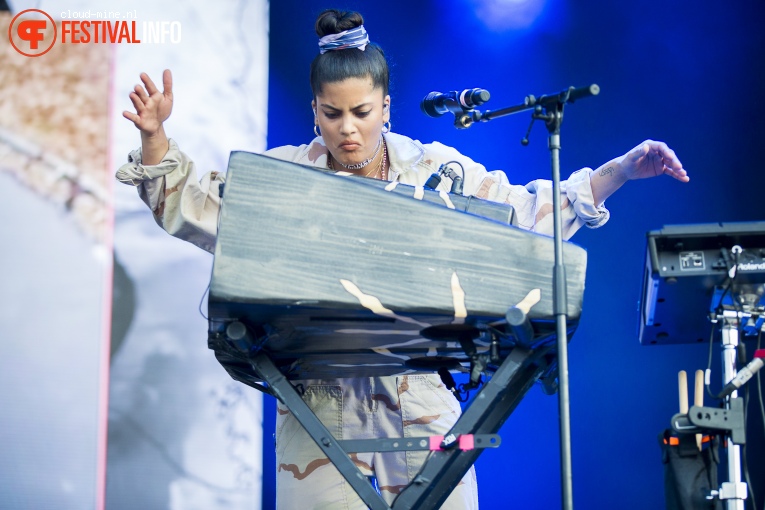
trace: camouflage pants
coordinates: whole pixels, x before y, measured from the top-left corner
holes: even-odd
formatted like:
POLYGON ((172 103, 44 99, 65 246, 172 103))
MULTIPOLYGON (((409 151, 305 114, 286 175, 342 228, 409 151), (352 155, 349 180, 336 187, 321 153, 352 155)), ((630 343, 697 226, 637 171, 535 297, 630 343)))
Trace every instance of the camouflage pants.
MULTIPOLYGON (((304 399, 332 434, 339 439, 364 439, 386 437, 416 437, 446 434, 461 413, 459 403, 443 385, 437 374, 416 375, 317 381, 301 381, 305 390, 304 399)), ((307 509, 363 509, 367 508, 286 407, 278 402, 276 431, 277 493, 278 510, 307 509)), ((376 478, 381 495, 389 505, 418 472, 427 455, 427 451, 367 453, 351 454, 351 458, 364 474, 376 478)), ((474 469, 470 469, 441 508, 451 510, 473 510, 478 508, 477 487, 474 469)))

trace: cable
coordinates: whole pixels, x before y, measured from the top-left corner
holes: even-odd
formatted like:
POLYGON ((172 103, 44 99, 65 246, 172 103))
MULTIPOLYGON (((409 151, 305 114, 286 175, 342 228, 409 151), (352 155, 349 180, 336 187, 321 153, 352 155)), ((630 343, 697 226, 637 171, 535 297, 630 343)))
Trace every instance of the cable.
MULTIPOLYGON (((763 403, 763 393, 762 388, 761 375, 759 371, 756 375, 757 379, 759 402, 760 410, 762 418, 764 436, 765 438, 765 406, 763 403)), ((760 330, 757 340, 756 348, 758 351, 761 347, 762 330, 760 330)))
MULTIPOLYGON (((204 314, 202 306, 204 302, 205 296, 209 295, 210 286, 209 282, 200 299, 198 310, 199 314, 206 320, 211 320, 204 314)), ((235 317, 231 317, 229 318, 217 318, 214 320, 226 323, 238 321, 239 319, 235 317)))
POLYGON ((440 184, 441 176, 446 176, 452 180, 451 193, 459 195, 463 195, 463 191, 465 176, 465 170, 463 165, 459 161, 453 160, 440 165, 436 173, 432 174, 431 176, 425 184, 426 188, 435 189, 440 184), (452 164, 457 164, 461 168, 462 174, 461 176, 448 166, 452 164))
POLYGON ((440 166, 445 167, 449 167, 447 166, 453 163, 454 163, 460 166, 460 167, 462 171, 462 177, 464 181, 465 175, 465 171, 464 167, 459 161, 453 160, 451 161, 450 161, 440 166))
POLYGON ((712 361, 713 353, 713 344, 714 338, 715 328, 713 327, 710 334, 709 344, 708 361, 707 368, 705 372, 705 388, 708 396, 714 400, 718 400, 717 394, 713 394, 710 388, 711 381, 711 377, 710 377, 712 361))
MULTIPOLYGON (((725 263, 726 269, 726 275, 727 285, 724 290, 722 295, 721 295, 715 310, 718 314, 722 315, 723 309, 723 302, 726 295, 732 288, 735 279, 738 273, 738 253, 734 253, 736 261, 733 266, 731 266, 728 252, 725 248, 721 248, 721 254, 725 263), (733 273, 733 277, 730 276, 731 272, 734 267, 737 269, 733 273)), ((735 304, 735 297, 734 299, 733 298, 735 304)))
MULTIPOLYGON (((748 466, 747 455, 747 444, 740 445, 742 468, 747 485, 750 498, 751 496, 752 508, 755 510, 757 509, 756 499, 755 497, 754 488, 751 482, 748 466)), ((747 427, 749 392, 749 387, 747 384, 744 388, 744 404, 743 408, 744 418, 744 427, 747 427)))
POLYGON ((209 319, 204 313, 202 309, 202 307, 205 297, 208 293, 210 289, 210 285, 209 282, 205 290, 202 295, 199 303, 198 310, 200 314, 205 320, 209 321, 209 319))
MULTIPOLYGON (((758 394, 759 406, 761 414, 763 427, 765 433, 765 406, 763 403, 763 397, 762 384, 761 379, 759 371, 756 375, 757 379, 758 394)), ((759 330, 757 339, 756 348, 758 351, 761 347, 762 331, 763 330, 759 330)), ((754 492, 750 483, 749 487, 753 495, 752 499, 754 505, 754 492)), ((757 506, 753 506, 754 510, 757 510, 757 506)))

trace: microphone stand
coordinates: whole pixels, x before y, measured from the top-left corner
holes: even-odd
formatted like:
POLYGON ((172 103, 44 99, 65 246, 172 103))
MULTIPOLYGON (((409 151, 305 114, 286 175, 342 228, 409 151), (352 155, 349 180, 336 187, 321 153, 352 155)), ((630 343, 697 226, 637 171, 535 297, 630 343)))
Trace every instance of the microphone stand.
POLYGON ((460 115, 455 114, 455 126, 459 128, 467 128, 475 122, 483 122, 533 108, 532 121, 526 136, 522 141, 523 146, 528 145, 528 136, 535 120, 543 120, 549 132, 548 145, 551 155, 553 191, 554 237, 553 304, 556 327, 558 362, 559 422, 562 499, 562 509, 573 510, 570 412, 567 337, 567 302, 566 273, 563 257, 560 187, 560 128, 562 123, 564 106, 576 100, 597 95, 599 91, 598 85, 594 84, 588 87, 570 88, 554 95, 544 95, 537 99, 532 95, 526 97, 523 104, 494 111, 481 112, 476 110, 469 110, 460 115))

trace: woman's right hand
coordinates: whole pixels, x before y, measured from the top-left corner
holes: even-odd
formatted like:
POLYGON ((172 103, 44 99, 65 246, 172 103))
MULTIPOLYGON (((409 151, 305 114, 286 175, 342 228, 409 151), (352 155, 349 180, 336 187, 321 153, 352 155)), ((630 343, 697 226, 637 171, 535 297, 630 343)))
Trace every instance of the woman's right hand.
POLYGON ((140 77, 145 87, 137 84, 129 96, 137 112, 123 111, 123 116, 134 123, 141 133, 150 137, 157 135, 162 127, 163 122, 170 116, 173 104, 172 83, 172 75, 169 69, 163 72, 163 92, 159 91, 154 83, 146 73, 141 73, 140 77))
POLYGON ((137 84, 129 96, 137 112, 123 111, 123 116, 134 123, 141 133, 142 149, 142 165, 155 165, 161 162, 168 150, 169 142, 164 130, 163 123, 170 116, 173 104, 172 83, 172 73, 167 69, 163 73, 163 89, 161 93, 146 73, 141 73, 140 77, 145 87, 137 84))

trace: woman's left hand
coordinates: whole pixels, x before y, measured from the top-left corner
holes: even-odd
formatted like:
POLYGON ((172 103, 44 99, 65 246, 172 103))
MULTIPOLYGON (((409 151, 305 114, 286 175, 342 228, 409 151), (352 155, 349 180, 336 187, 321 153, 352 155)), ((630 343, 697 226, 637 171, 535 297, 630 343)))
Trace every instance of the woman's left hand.
POLYGON ((688 175, 674 151, 668 147, 666 143, 652 140, 646 140, 621 157, 619 162, 627 179, 631 180, 648 178, 666 174, 682 182, 686 182, 690 180, 688 175))
POLYGON ((681 182, 689 182, 689 176, 674 152, 665 143, 651 140, 646 140, 625 154, 612 160, 595 170, 591 175, 591 184, 595 204, 600 204, 627 181, 654 177, 664 174, 668 175, 681 182))

